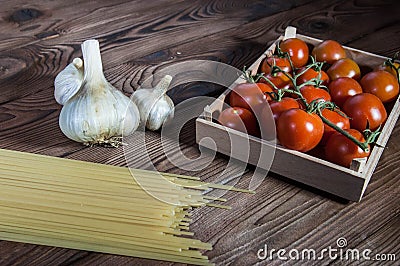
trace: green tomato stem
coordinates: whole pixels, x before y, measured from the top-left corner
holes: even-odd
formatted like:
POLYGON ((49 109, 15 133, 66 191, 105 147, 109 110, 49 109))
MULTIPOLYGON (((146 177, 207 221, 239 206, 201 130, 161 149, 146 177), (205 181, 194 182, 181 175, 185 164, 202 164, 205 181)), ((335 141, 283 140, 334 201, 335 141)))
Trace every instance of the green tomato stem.
POLYGON ((293 73, 294 75, 293 74, 294 79, 298 79, 297 78, 305 73, 310 69, 316 65, 316 62, 314 62, 306 66, 306 68, 304 70, 297 74, 293 73))
POLYGON ((263 78, 268 84, 272 86, 274 90, 278 91, 280 89, 278 88, 277 88, 275 84, 274 84, 267 78, 262 74, 261 73, 261 78, 263 78))
POLYGON ((283 52, 280 47, 280 41, 277 46, 277 50, 278 56, 282 57, 283 58, 287 58, 289 62, 291 69, 293 72, 294 75, 294 71, 295 69, 293 63, 290 57, 290 54, 287 52, 283 52))
POLYGON ((400 84, 400 69, 395 67, 395 66, 394 64, 390 62, 390 67, 395 70, 396 74, 396 77, 399 84, 400 84))
POLYGON ((377 137, 379 136, 381 132, 380 131, 380 127, 375 131, 373 132, 369 129, 364 130, 363 133, 364 136, 366 140, 366 143, 373 143, 375 142, 377 137))
POLYGON ((248 70, 246 70, 246 66, 244 66, 243 69, 242 73, 243 72, 244 79, 249 83, 255 83, 257 82, 251 74, 252 73, 248 70))
POLYGON ((399 59, 400 52, 399 51, 394 54, 393 58, 390 58, 385 61, 384 65, 389 66, 390 68, 395 70, 397 80, 400 85, 400 67, 396 67, 395 65, 395 61, 399 59))
POLYGON ((324 123, 333 128, 345 136, 349 139, 355 144, 360 147, 363 151, 368 152, 369 150, 368 146, 368 142, 361 142, 349 133, 327 119, 323 116, 320 110, 318 110, 317 113, 324 123))
POLYGON ((309 105, 306 100, 301 93, 301 92, 293 90, 287 89, 279 89, 284 92, 296 94, 298 96, 299 96, 300 99, 304 105, 304 107, 305 105, 307 110, 309 106, 309 105))

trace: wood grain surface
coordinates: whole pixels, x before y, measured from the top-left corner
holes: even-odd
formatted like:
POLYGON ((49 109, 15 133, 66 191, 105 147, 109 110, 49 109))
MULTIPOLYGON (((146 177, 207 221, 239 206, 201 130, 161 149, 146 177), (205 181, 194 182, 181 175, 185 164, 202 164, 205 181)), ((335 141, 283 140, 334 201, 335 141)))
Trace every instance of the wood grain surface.
MULTIPOLYGON (((245 1, 237 0, 171 1, 167 0, 147 1, 142 0, 90 1, 45 1, 9 0, 0 2, 0 148, 10 149, 54 156, 122 166, 127 165, 122 148, 85 147, 66 138, 59 129, 58 116, 61 108, 53 98, 53 82, 56 74, 77 56, 81 56, 80 43, 86 39, 95 38, 100 41, 105 75, 112 84, 129 95, 151 76, 176 63, 201 59, 222 62, 241 69, 245 65, 249 65, 290 25, 297 27, 299 33, 322 39, 334 39, 348 46, 386 56, 391 56, 400 49, 400 1, 321 1, 301 0, 279 1, 275 0, 245 1)), ((206 208, 194 210, 191 228, 197 238, 212 243, 215 249, 205 253, 217 265, 251 265, 255 264, 288 265, 357 265, 361 262, 326 258, 321 261, 262 261, 257 258, 257 251, 266 244, 271 248, 299 249, 312 248, 320 250, 329 246, 335 247, 338 237, 346 237, 349 248, 370 249, 375 253, 396 253, 397 262, 384 261, 384 265, 397 265, 400 258, 400 172, 399 168, 400 148, 400 125, 397 124, 361 203, 350 203, 271 174, 262 182, 255 195, 225 194, 233 210, 225 210, 206 208)), ((180 134, 180 144, 167 139, 162 150, 159 132, 147 132, 145 137, 147 151, 152 163, 158 170, 200 176, 203 180, 212 181, 223 179, 235 172, 235 167, 227 163, 229 158, 217 154, 212 161, 205 153, 201 155, 195 142, 194 121, 184 126, 180 134), (194 160, 197 167, 205 169, 192 171, 176 166, 176 162, 184 164, 184 155, 194 160), (168 159, 166 154, 175 156, 168 159)), ((0 241, 0 265, 171 265, 172 263, 28 244, 0 241)), ((207 95, 216 96, 223 91, 223 87, 202 82, 192 82, 174 87, 169 93, 177 104, 194 96, 207 95)), ((133 134, 125 151, 135 166, 145 168, 150 166, 133 134)), ((254 169, 250 168, 238 181, 238 186, 246 188, 254 169)), ((379 262, 362 261, 365 266, 379 262)))

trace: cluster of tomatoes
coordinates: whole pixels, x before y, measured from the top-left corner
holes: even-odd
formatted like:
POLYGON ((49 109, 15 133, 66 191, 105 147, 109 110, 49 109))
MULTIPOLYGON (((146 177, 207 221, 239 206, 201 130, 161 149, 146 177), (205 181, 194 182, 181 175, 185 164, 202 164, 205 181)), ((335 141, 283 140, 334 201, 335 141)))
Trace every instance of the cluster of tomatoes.
POLYGON ((388 60, 362 76, 359 65, 347 55, 346 51, 338 42, 331 40, 326 40, 312 47, 299 38, 291 38, 280 42, 274 55, 265 58, 260 67, 259 72, 255 77, 245 72, 248 82, 239 84, 233 88, 228 98, 230 107, 222 111, 218 119, 222 125, 259 137, 266 138, 274 119, 278 141, 285 147, 302 152, 307 152, 317 147, 324 147, 325 159, 343 166, 348 167, 353 159, 367 157, 370 152, 370 145, 375 139, 387 118, 387 112, 385 105, 396 99, 399 93, 399 64, 393 60, 388 60), (267 108, 271 110, 272 116, 267 108))

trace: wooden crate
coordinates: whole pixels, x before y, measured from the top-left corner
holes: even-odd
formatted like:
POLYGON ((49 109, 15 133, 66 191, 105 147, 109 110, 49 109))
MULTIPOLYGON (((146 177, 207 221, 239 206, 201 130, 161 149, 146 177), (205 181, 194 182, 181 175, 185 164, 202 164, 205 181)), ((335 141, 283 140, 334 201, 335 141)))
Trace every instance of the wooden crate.
MULTIPOLYGON (((215 102, 205 108, 204 112, 196 121, 196 140, 199 145, 211 149, 240 160, 244 160, 242 154, 235 152, 231 154, 231 138, 235 138, 233 142, 236 147, 245 147, 249 146, 250 150, 247 162, 253 165, 257 165, 261 152, 272 152, 275 148, 275 155, 271 165, 267 167, 259 166, 283 176, 352 201, 359 201, 362 197, 398 118, 400 108, 399 97, 389 111, 389 115, 375 146, 374 146, 368 159, 361 159, 353 160, 351 167, 346 168, 307 154, 288 149, 274 142, 263 140, 223 126, 213 121, 221 111, 226 97, 231 89, 227 89, 215 102)), ((288 26, 284 36, 279 37, 250 67, 251 73, 256 73, 262 60, 268 55, 272 54, 278 42, 286 38, 297 37, 312 45, 318 44, 321 40, 297 34, 295 28, 288 26)), ((384 57, 348 47, 344 47, 350 57, 361 66, 373 68, 387 59, 384 57)), ((229 87, 231 88, 236 84, 246 82, 241 76, 229 87)))

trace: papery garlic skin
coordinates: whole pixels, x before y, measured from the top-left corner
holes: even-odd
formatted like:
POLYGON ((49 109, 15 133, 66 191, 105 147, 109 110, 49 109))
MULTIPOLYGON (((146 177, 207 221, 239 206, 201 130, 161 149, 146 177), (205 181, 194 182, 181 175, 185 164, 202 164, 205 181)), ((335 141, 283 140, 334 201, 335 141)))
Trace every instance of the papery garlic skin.
POLYGON ((114 88, 104 77, 101 60, 99 45, 98 41, 94 40, 87 40, 82 45, 82 51, 85 64, 84 73, 84 77, 81 88, 73 97, 66 102, 61 111, 59 119, 59 124, 62 131, 67 137, 75 141, 91 145, 96 144, 109 144, 113 146, 118 145, 116 138, 129 135, 137 129, 140 121, 140 117, 138 109, 134 103, 120 91, 114 88))
POLYGON ((94 93, 86 94, 78 94, 65 104, 61 111, 59 122, 62 132, 69 138, 75 141, 90 144, 98 144, 105 143, 114 137, 123 136, 127 136, 136 130, 139 124, 139 112, 136 106, 124 95, 120 91, 114 90, 106 90, 98 94, 94 93))
POLYGON ((155 86, 157 87, 149 89, 143 88, 138 90, 134 92, 131 99, 138 107, 140 114, 140 118, 141 122, 145 124, 146 128, 153 131, 160 129, 164 123, 173 117, 174 113, 174 104, 170 97, 165 94, 171 82, 172 76, 167 75, 155 86))
POLYGON ((79 58, 75 58, 72 63, 71 63, 56 76, 54 84, 55 87, 54 96, 56 100, 59 104, 63 105, 73 96, 77 93, 80 88, 82 84, 84 74, 83 71, 83 61, 79 58))

